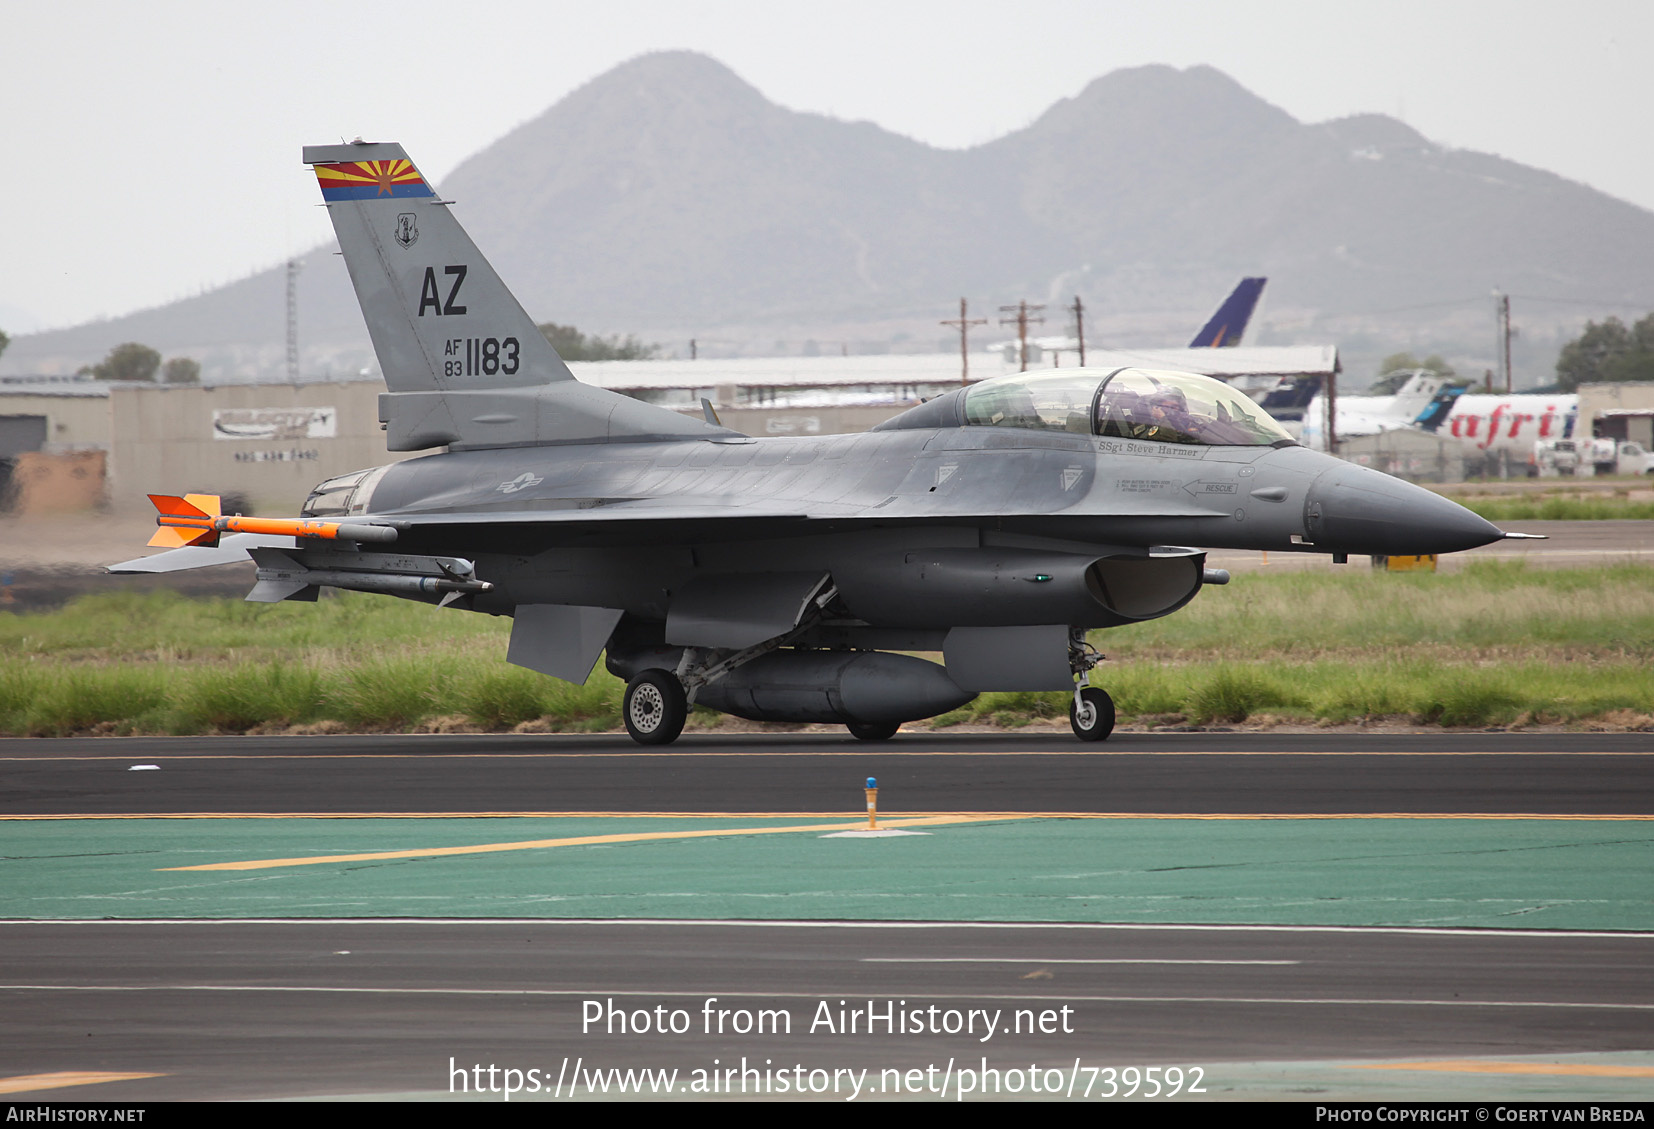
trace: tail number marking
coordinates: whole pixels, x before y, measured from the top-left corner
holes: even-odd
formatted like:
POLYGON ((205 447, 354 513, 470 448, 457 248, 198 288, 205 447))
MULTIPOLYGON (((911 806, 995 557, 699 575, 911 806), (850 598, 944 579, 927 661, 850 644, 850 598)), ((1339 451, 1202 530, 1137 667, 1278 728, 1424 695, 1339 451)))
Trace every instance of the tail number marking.
POLYGON ((467 313, 467 307, 458 303, 457 299, 468 270, 466 265, 450 265, 443 268, 444 275, 452 277, 452 282, 445 301, 440 297, 437 277, 434 266, 425 269, 417 315, 423 318, 429 308, 436 316, 451 315, 463 315, 467 313))
POLYGON ((455 338, 447 340, 445 349, 444 376, 451 377, 504 374, 513 376, 519 369, 520 346, 517 338, 510 337, 503 339, 489 338, 455 338))

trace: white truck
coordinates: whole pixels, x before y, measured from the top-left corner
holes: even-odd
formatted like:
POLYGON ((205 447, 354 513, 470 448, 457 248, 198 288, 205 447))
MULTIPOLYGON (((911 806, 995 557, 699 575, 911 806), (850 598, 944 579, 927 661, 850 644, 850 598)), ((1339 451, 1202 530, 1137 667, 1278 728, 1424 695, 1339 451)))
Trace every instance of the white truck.
POLYGON ((1654 455, 1634 441, 1607 439, 1558 439, 1537 441, 1534 445, 1534 465, 1541 477, 1654 473, 1654 455))

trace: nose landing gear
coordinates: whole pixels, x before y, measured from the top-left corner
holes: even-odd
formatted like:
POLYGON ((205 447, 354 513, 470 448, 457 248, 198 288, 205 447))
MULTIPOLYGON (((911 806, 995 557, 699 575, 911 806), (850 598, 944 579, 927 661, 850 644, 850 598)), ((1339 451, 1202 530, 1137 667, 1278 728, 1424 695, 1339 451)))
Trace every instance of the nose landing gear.
POLYGON ((1076 737, 1084 741, 1102 741, 1110 735, 1115 725, 1116 715, 1114 703, 1105 690, 1089 685, 1090 673, 1105 657, 1086 640, 1084 628, 1071 628, 1069 642, 1069 655, 1071 667, 1076 677, 1076 683, 1070 707, 1071 727, 1076 737))
POLYGON ((1100 688, 1088 687, 1077 687, 1070 708, 1071 727, 1077 738, 1086 741, 1104 741, 1111 733, 1115 723, 1115 708, 1111 697, 1100 688))

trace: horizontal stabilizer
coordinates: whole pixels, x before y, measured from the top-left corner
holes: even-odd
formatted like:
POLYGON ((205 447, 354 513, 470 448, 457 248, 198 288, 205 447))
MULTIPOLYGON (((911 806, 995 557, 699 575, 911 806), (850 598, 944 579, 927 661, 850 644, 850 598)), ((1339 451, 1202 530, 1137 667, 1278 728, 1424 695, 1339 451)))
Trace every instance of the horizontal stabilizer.
POLYGON ((266 547, 292 547, 292 537, 252 534, 233 534, 222 537, 216 547, 188 546, 107 566, 107 572, 114 574, 164 573, 250 561, 248 549, 266 547))

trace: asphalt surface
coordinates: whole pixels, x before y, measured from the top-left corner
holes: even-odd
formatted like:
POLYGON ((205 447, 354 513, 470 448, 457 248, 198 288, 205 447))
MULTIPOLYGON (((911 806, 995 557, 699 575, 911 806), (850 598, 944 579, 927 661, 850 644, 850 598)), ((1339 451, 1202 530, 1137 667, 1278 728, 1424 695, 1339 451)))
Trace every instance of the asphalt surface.
MULTIPOLYGON (((460 1087, 539 1083, 545 1091, 579 1067, 584 1094, 596 1069, 674 1069, 678 1091, 745 1063, 752 1089, 867 1068, 863 1087, 911 1086, 907 1099, 957 1098, 963 1070, 1040 1071, 1123 1091, 1126 1066, 1176 1067, 1209 1098, 1613 1098, 1647 1093, 1654 1052, 1654 933, 1266 927, 312 919, 303 921, 0 922, 0 1051, 8 1078, 73 1070, 159 1075, 51 1090, 17 1089, 13 1101, 106 1101, 412 1094, 442 1096, 460 1087), (1044 1032, 974 1034, 929 1028, 976 1009, 1025 1018, 1044 1032), (866 1031, 867 1006, 920 1016, 916 1032, 866 1031), (683 1034, 636 1033, 638 1010, 686 1022, 683 1034), (791 1031, 735 1030, 762 1009, 788 1015, 791 1031), (612 1004, 631 1019, 625 1031, 582 1021, 612 1004), (853 1035, 811 1022, 865 1009, 853 1035), (730 1011, 728 1031, 707 1033, 708 1009, 730 1011), (1494 1074, 1451 1065, 1466 1058, 1493 1059, 1494 1074), (1431 1069, 1370 1069, 1397 1061, 1432 1061, 1431 1069)), ((299 812, 855 812, 863 776, 879 777, 882 811, 1620 814, 1654 813, 1646 733, 1123 734, 1092 750, 1061 734, 903 736, 877 747, 827 735, 691 736, 668 752, 642 753, 621 737, 486 736, 0 740, 0 816, 299 812)))
MULTIPOLYGON (((1202 1068, 1207 1097, 1339 1098, 1378 1085, 1444 1084, 1440 1075, 1387 1076, 1338 1061, 1615 1052, 1648 1048, 1654 996, 1650 936, 1555 935, 1079 927, 855 927, 694 923, 360 923, 0 924, 7 1061, 13 1074, 94 1068, 164 1075, 37 1097, 127 1103, 173 1099, 441 1092, 458 1086, 450 1066, 488 1085, 490 1067, 540 1070, 545 1089, 571 1069, 679 1068, 682 1088, 696 1068, 868 1069, 876 1085, 885 1069, 921 1070, 920 1084, 958 1086, 960 1068, 1067 1070, 1125 1065, 1202 1068), (1301 1067, 1272 1067, 1261 1085, 1253 1063, 1320 1061, 1347 1090, 1300 1090, 1301 1067), (998 1033, 947 1033, 948 1011, 1000 1013, 998 1033), (759 1011, 786 1012, 789 1030, 737 1031, 759 1011), (680 1010, 682 1034, 635 1033, 640 1009, 649 1025, 680 1010), (907 1032, 865 1022, 868 1004, 909 1020, 907 1032), (864 1012, 854 1033, 838 1029, 856 1008, 864 1012), (1024 1033, 1005 1030, 1025 1010, 1024 1033)), ((1481 1097, 1508 1093, 1507 1079, 1477 1077, 1481 1097)))
POLYGON ((831 735, 688 736, 666 751, 643 752, 623 736, 388 736, 0 740, 0 815, 101 815, 219 813, 673 812, 854 812, 863 806, 862 780, 879 780, 882 812, 1280 813, 1285 814, 1425 813, 1654 814, 1654 743, 1647 734, 1533 733, 1445 733, 1391 734, 1164 733, 1118 735, 1093 747, 1064 733, 908 735, 877 745, 831 735))

